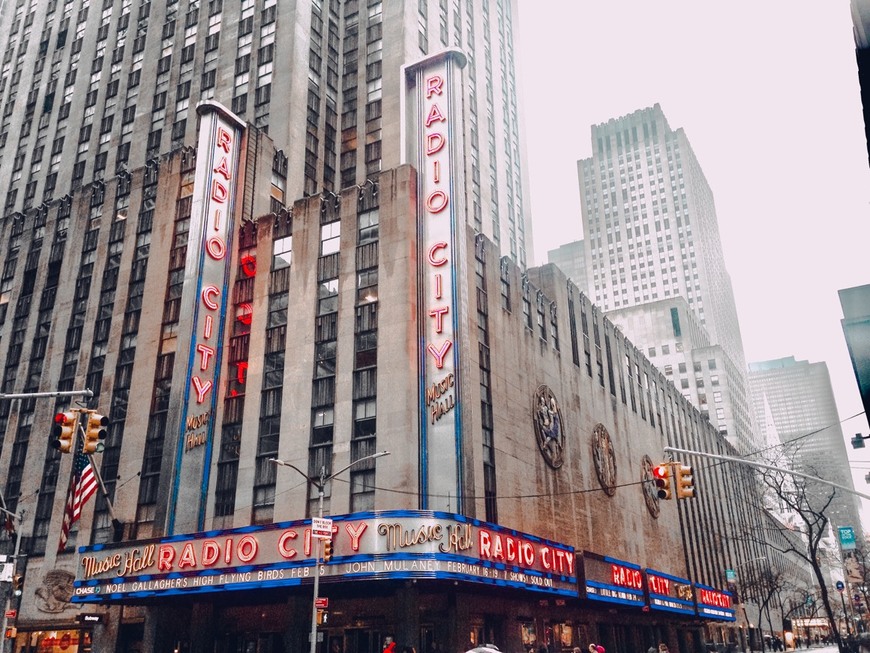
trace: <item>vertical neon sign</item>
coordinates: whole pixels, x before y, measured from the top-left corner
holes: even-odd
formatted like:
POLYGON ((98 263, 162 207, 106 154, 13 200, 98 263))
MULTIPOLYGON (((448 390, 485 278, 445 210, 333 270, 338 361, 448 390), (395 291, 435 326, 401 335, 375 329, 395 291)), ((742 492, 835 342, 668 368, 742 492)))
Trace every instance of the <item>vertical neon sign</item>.
POLYGON ((420 508, 463 512, 461 451, 462 447, 462 425, 460 399, 460 352, 459 341, 461 302, 459 270, 464 259, 464 186, 461 175, 461 69, 466 63, 466 57, 457 50, 447 50, 405 68, 406 102, 410 105, 405 112, 406 137, 405 152, 417 168, 418 190, 417 226, 418 236, 419 398, 420 454, 420 508))
POLYGON ((206 503, 220 375, 223 336, 227 310, 234 216, 244 123, 218 103, 206 102, 199 104, 200 128, 186 269, 187 273, 181 305, 192 308, 191 330, 184 398, 180 410, 179 437, 175 452, 175 473, 172 485, 166 533, 204 529, 206 503))

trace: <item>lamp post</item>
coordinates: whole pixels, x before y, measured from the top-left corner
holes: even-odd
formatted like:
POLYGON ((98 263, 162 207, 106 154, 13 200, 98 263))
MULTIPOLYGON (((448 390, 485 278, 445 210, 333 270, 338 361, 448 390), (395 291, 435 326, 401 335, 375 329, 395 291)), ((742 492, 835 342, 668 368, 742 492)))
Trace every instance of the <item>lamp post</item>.
MULTIPOLYGON (((323 519, 324 488, 327 483, 357 464, 370 460, 389 455, 389 451, 381 451, 358 459, 328 476, 326 474, 325 467, 321 466, 319 478, 313 478, 291 463, 277 459, 268 459, 271 463, 293 469, 305 478, 309 484, 318 490, 318 518, 323 519)), ((322 543, 319 537, 316 545, 314 565, 314 577, 310 642, 310 653, 316 653, 317 621, 317 603, 319 595, 320 557, 322 543)))

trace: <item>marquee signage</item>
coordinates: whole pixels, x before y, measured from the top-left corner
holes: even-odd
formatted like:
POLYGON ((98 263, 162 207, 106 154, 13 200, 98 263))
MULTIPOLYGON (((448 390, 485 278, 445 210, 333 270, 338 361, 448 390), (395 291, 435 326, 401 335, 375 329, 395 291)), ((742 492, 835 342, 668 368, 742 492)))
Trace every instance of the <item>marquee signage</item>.
POLYGON ((416 166, 418 185, 417 228, 418 236, 418 292, 420 383, 420 415, 422 507, 430 508, 462 507, 460 452, 462 440, 459 393, 459 308, 461 304, 458 288, 458 268, 463 262, 464 226, 462 168, 459 164, 462 147, 457 141, 461 134, 461 83, 459 72, 467 60, 459 50, 447 50, 405 68, 406 99, 410 108, 404 113, 408 134, 406 144, 407 158, 416 166))
MULTIPOLYGON (((448 513, 424 511, 391 511, 333 516, 333 561, 319 566, 322 582, 385 579, 443 579, 525 589, 562 596, 577 596, 575 557, 572 547, 483 522, 448 513)), ((135 542, 80 547, 73 603, 105 603, 147 597, 298 585, 313 582, 316 546, 309 519, 228 530, 206 532, 135 542)))
POLYGON ((688 615, 695 615, 696 611, 691 581, 651 569, 646 569, 645 572, 647 584, 649 603, 651 609, 673 612, 688 615))
POLYGON ((194 180, 189 238, 182 306, 189 307, 192 327, 187 352, 179 345, 178 356, 183 364, 186 352, 186 384, 181 406, 170 406, 172 414, 178 415, 179 433, 175 451, 175 468, 168 519, 168 532, 175 532, 176 528, 200 529, 204 526, 205 505, 211 456, 220 372, 223 336, 228 303, 228 286, 238 172, 244 123, 217 102, 202 102, 197 108, 200 118, 196 171, 194 180))
POLYGON ((584 551, 582 557, 585 595, 587 599, 633 606, 646 606, 643 583, 644 579, 640 566, 613 558, 586 551, 584 551))
POLYGON ((731 594, 702 584, 695 583, 695 596, 697 608, 697 614, 701 617, 705 617, 720 620, 735 621, 735 611, 733 607, 731 594))

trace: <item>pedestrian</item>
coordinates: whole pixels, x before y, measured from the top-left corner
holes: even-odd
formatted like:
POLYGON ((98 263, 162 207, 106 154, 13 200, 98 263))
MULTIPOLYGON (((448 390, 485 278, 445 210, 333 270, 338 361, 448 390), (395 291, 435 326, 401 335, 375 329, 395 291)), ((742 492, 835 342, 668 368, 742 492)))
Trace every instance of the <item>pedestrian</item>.
POLYGON ((575 646, 573 649, 572 653, 581 653, 581 650, 579 646, 575 646))
POLYGON ((387 636, 384 641, 385 641, 383 649, 383 653, 397 653, 396 648, 396 644, 392 636, 387 636))
POLYGON ((663 642, 660 642, 659 646, 658 644, 658 649, 659 653, 669 653, 669 650, 667 644, 663 642))
POLYGON ((591 643, 588 645, 588 649, 589 653, 597 653, 597 648, 595 643, 591 643))
POLYGON ((657 648, 653 643, 647 650, 647 653, 657 653, 658 649, 657 648))

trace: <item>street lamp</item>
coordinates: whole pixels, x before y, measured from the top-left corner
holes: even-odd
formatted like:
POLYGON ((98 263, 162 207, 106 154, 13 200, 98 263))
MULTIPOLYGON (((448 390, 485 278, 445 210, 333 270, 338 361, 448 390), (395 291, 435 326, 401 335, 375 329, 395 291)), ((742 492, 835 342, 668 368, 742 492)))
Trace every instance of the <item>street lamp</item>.
MULTIPOLYGON (((323 519, 324 486, 329 482, 352 467, 363 462, 391 454, 387 451, 381 451, 358 459, 326 477, 325 467, 321 466, 319 478, 313 478, 291 463, 273 458, 268 461, 272 463, 293 469, 305 478, 309 484, 315 487, 318 492, 318 518, 323 519)), ((314 582, 310 639, 310 653, 316 653, 317 621, 317 603, 319 595, 320 560, 321 544, 321 539, 317 537, 314 566, 314 582)))

